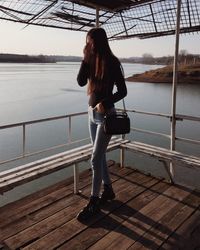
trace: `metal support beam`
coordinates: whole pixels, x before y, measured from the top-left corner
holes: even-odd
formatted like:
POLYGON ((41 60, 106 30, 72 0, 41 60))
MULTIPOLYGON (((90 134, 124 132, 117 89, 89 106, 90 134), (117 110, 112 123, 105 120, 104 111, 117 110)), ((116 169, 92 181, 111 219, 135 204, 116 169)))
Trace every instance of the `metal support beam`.
POLYGON ((96 27, 99 28, 99 8, 97 6, 96 11, 96 27))
POLYGON ((79 168, 77 163, 75 163, 74 166, 74 194, 78 194, 79 192, 79 168))
MULTIPOLYGON (((120 150, 120 167, 125 167, 125 150, 126 149, 122 148, 120 150)), ((125 139, 125 135, 121 135, 121 138, 124 139, 125 139)), ((123 99, 124 107, 124 111, 125 109, 125 104, 123 99)))
POLYGON ((121 148, 120 151, 120 167, 125 167, 125 153, 123 148, 121 148))
POLYGON ((158 160, 163 163, 164 166, 169 177, 170 183, 174 183, 173 176, 172 177, 171 172, 167 161, 165 160, 158 160))
POLYGON ((23 154, 22 152, 23 157, 25 157, 26 151, 26 126, 27 125, 23 124, 23 154))
POLYGON ((155 20, 153 11, 152 6, 150 3, 149 5, 152 16, 153 21, 155 30, 155 32, 159 32, 157 30, 156 21, 155 20))
POLYGON ((181 4, 181 0, 177 0, 177 14, 176 27, 176 31, 175 50, 174 61, 173 72, 173 76, 172 95, 172 100, 171 115, 172 119, 171 124, 171 143, 170 148, 171 150, 175 150, 175 137, 176 119, 176 102, 177 88, 177 84, 178 66, 178 62, 179 46, 179 42, 180 24, 180 20, 181 4))
MULTIPOLYGON (((179 43, 180 25, 181 5, 181 0, 177 0, 177 9, 176 26, 176 30, 175 49, 174 61, 173 72, 173 77, 172 94, 172 98, 171 117, 172 117, 171 122, 171 139, 170 148, 171 150, 175 150, 175 146, 176 128, 176 102, 177 88, 177 84, 178 66, 178 61, 179 47, 179 43)), ((170 170, 171 176, 174 176, 174 172, 173 165, 171 162, 170 166, 170 170)))
POLYGON ((128 36, 128 34, 126 26, 122 15, 120 11, 120 15, 124 28, 124 30, 127 36, 128 36))

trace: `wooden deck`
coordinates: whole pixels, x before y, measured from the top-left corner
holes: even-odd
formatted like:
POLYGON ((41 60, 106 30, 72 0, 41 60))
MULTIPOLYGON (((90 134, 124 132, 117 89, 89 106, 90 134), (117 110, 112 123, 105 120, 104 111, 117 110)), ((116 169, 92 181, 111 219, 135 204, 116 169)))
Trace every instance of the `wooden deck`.
POLYGON ((0 208, 0 244, 2 249, 21 249, 44 250, 57 249, 61 250, 76 249, 171 249, 200 249, 200 198, 199 193, 182 187, 169 184, 162 180, 151 177, 129 168, 120 169, 116 164, 111 164, 110 170, 114 189, 117 195, 115 200, 103 206, 101 212, 96 217, 84 224, 77 221, 76 216, 82 207, 87 203, 90 192, 91 182, 91 171, 85 171, 80 177, 80 186, 82 191, 80 195, 73 195, 73 180, 72 178, 24 198, 18 201, 0 208))

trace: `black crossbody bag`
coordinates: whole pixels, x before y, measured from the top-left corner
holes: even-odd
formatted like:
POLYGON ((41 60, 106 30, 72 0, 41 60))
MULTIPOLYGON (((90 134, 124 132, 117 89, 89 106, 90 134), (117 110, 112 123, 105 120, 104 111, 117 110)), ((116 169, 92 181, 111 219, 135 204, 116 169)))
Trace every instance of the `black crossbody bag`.
POLYGON ((113 135, 118 135, 130 133, 130 120, 126 111, 124 99, 123 100, 123 106, 124 110, 122 111, 118 111, 108 114, 107 113, 104 117, 104 131, 106 134, 113 135))

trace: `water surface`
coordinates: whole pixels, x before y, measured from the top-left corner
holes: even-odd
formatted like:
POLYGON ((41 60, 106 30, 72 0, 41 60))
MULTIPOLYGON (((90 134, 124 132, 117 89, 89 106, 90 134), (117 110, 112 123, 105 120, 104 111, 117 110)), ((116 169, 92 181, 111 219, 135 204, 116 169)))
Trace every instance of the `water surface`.
MULTIPOLYGON (((88 98, 86 94, 86 87, 80 88, 75 80, 79 69, 80 63, 58 63, 56 64, 0 64, 0 125, 10 124, 19 122, 56 116, 77 112, 86 111, 88 98)), ((128 94, 125 100, 127 109, 140 110, 161 113, 170 114, 171 106, 171 85, 169 84, 127 82, 128 94)), ((29 153, 35 151, 66 142, 68 138, 67 133, 68 127, 66 119, 58 122, 49 122, 42 124, 37 124, 27 127, 26 149, 29 153)), ((178 85, 177 98, 177 113, 189 115, 200 116, 200 85, 188 85, 178 85)), ((14 128, 0 131, 0 160, 4 160, 19 155, 22 151, 22 128, 14 128)), ((137 114, 130 114, 132 126, 143 129, 150 130, 162 133, 170 134, 170 123, 168 119, 137 114)), ((152 173, 159 176, 166 176, 166 172, 161 163, 148 157, 127 153, 126 164, 137 167, 141 170, 152 173)), ((200 124, 196 122, 186 121, 179 121, 177 124, 177 136, 200 140, 200 124)), ((135 132, 129 135, 131 139, 169 148, 169 140, 165 138, 135 132)), ((73 124, 73 139, 79 139, 88 136, 87 121, 87 116, 74 119, 73 124)), ((125 76, 129 76, 133 74, 160 67, 156 65, 128 64, 123 64, 125 76)), ((35 190, 36 186, 40 186, 40 188, 48 182, 54 182, 63 176, 63 171, 32 183, 26 189, 35 190)), ((200 146, 177 142, 176 147, 179 151, 200 156, 200 146)), ((198 183, 199 176, 196 172, 191 174, 186 170, 181 169, 182 175, 178 174, 181 181, 187 182, 188 185, 198 183)), ((23 163, 19 161, 14 163, 1 166, 1 170, 6 169, 23 163)), ((23 187, 19 187, 17 192, 21 195, 24 191, 23 187)), ((118 102, 116 107, 122 107, 122 102, 118 102)), ((65 174, 71 174, 70 170, 65 170, 65 174)), ((114 157, 118 157, 118 153, 114 153, 114 157)), ((113 153, 108 156, 113 157, 113 153)))

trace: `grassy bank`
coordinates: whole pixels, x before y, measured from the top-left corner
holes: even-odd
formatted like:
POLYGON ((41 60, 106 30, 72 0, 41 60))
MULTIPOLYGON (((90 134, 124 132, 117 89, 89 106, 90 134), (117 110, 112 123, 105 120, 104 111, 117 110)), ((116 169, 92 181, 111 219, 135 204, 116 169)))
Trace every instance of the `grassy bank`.
MULTIPOLYGON (((145 72, 140 74, 136 74, 130 77, 126 78, 127 81, 134 82, 143 82, 162 83, 172 83, 173 77, 173 66, 169 65, 171 66, 166 66, 162 68, 157 69, 148 71, 145 72)), ((178 71, 178 83, 191 84, 200 84, 200 64, 196 64, 194 65, 180 65, 178 71)))

